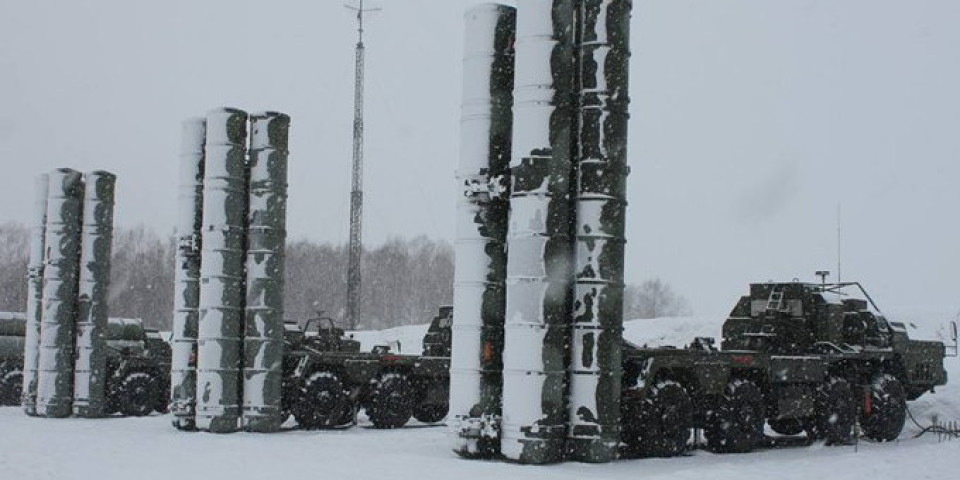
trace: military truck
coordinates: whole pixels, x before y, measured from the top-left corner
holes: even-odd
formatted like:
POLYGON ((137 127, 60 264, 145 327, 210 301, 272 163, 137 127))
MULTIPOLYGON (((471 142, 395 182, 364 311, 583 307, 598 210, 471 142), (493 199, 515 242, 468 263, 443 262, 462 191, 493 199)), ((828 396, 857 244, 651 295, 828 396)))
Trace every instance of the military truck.
POLYGON ((23 313, 5 312, 0 312, 0 406, 19 405, 22 387, 22 369, 24 348, 25 322, 26 318, 23 313))
MULTIPOLYGON (((685 450, 693 427, 703 431, 708 447, 717 452, 747 452, 764 442, 765 423, 774 432, 784 435, 806 434, 809 439, 825 439, 830 445, 849 442, 856 421, 866 437, 880 442, 897 439, 905 422, 906 404, 948 381, 943 365, 945 346, 942 342, 909 340, 904 323, 889 322, 859 283, 811 283, 789 282, 751 284, 749 294, 739 299, 722 328, 723 337, 718 350, 711 338, 698 338, 685 348, 645 348, 625 342, 623 352, 622 439, 632 452, 653 456, 673 456, 685 450)), ((956 344, 956 324, 952 324, 952 337, 956 344)))
POLYGON ((321 428, 342 427, 354 424, 357 412, 362 408, 376 428, 398 428, 404 426, 412 416, 423 423, 437 423, 446 416, 448 409, 449 383, 451 307, 441 307, 439 314, 434 318, 423 340, 422 355, 401 354, 384 345, 374 347, 370 352, 361 352, 360 342, 350 337, 329 318, 314 318, 301 325, 286 324, 282 402, 285 413, 294 417, 301 428, 321 428))
MULTIPOLYGON (((108 413, 118 413, 131 416, 144 416, 156 411, 163 413, 167 411, 171 350, 158 331, 143 328, 141 320, 131 319, 111 318, 106 329, 107 351, 107 377, 106 384, 108 413)), ((0 405, 17 405, 21 404, 23 359, 26 316, 21 313, 0 313, 0 405)))

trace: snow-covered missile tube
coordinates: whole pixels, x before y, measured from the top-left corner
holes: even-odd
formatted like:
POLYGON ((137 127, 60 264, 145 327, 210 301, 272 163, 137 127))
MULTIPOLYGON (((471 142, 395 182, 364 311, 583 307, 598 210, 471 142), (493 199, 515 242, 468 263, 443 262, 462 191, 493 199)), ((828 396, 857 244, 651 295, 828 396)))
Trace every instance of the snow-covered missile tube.
POLYGON ((116 178, 112 173, 101 171, 86 173, 80 262, 78 308, 76 324, 75 359, 73 402, 73 414, 82 417, 100 417, 106 415, 106 384, 107 356, 105 336, 108 320, 108 293, 113 232, 114 197, 116 178))
POLYGON ((508 240, 507 291, 505 323, 503 410, 501 452, 506 458, 524 463, 539 464, 563 460, 566 435, 566 366, 572 286, 572 212, 569 192, 574 118, 574 0, 531 0, 522 3, 517 13, 517 26, 512 157, 512 186, 508 240))
POLYGON ((199 314, 202 212, 203 208, 204 147, 206 135, 206 119, 199 117, 184 120, 182 127, 179 175, 177 239, 172 345, 171 386, 171 412, 173 416, 173 424, 177 429, 190 430, 196 428, 196 367, 199 314))
POLYGON ((49 184, 49 174, 42 174, 37 177, 35 188, 33 220, 30 231, 30 246, 28 264, 28 283, 26 315, 24 360, 22 384, 23 388, 22 403, 25 413, 32 416, 36 415, 37 388, 40 334, 43 309, 42 302, 46 221, 49 184))
POLYGON ((283 351, 283 316, 284 256, 286 226, 288 136, 290 117, 281 113, 268 112, 250 115, 249 203, 246 262, 246 292, 243 367, 243 425, 246 430, 263 432, 278 431, 282 422, 281 395, 283 351))
POLYGON ((575 186, 576 219, 575 281, 569 373, 569 424, 567 454, 569 459, 587 462, 606 462, 616 458, 620 439, 620 417, 622 310, 627 161, 628 80, 630 0, 586 0, 581 2, 578 14, 579 77, 577 173, 575 186))
POLYGON ((454 438, 454 451, 463 456, 487 456, 499 454, 499 437, 488 434, 498 428, 502 402, 502 370, 503 322, 505 305, 506 235, 509 205, 507 187, 511 144, 513 88, 513 41, 515 34, 515 8, 498 4, 483 4, 470 9, 465 16, 465 41, 460 150, 457 180, 462 192, 457 203, 457 238, 455 246, 455 271, 449 427, 454 438))
POLYGON ((224 108, 211 111, 207 116, 204 173, 201 280, 200 288, 197 367, 196 424, 198 429, 221 433, 236 431, 239 427, 242 382, 241 365, 244 315, 247 195, 246 145, 247 129, 247 114, 241 110, 224 108))
POLYGON ((37 392, 37 415, 60 418, 69 416, 72 412, 74 359, 73 355, 74 325, 76 319, 81 237, 81 220, 84 189, 83 179, 80 173, 72 169, 63 168, 50 172, 47 207, 45 238, 46 254, 43 284, 43 310, 40 333, 37 392))

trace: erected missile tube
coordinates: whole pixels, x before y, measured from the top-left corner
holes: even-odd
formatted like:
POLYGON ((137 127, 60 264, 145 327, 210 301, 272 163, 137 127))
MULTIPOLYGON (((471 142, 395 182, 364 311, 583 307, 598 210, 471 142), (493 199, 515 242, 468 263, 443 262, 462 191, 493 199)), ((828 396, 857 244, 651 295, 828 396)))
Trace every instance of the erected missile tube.
POLYGON ((49 175, 41 174, 36 180, 33 219, 30 231, 30 245, 28 265, 28 285, 26 313, 24 360, 22 384, 23 388, 22 404, 26 413, 32 416, 36 415, 37 390, 40 333, 43 310, 42 306, 46 216, 49 185, 49 175))
POLYGON ((196 407, 196 428, 224 434, 238 430, 240 418, 241 372, 245 293, 244 280, 247 195, 247 171, 245 159, 245 146, 247 130, 247 114, 241 110, 224 108, 211 111, 207 116, 204 173, 202 236, 202 252, 198 338, 196 407))
POLYGON ((286 231, 288 136, 290 117, 281 113, 267 112, 251 115, 250 131, 249 200, 246 264, 246 297, 243 362, 243 426, 248 431, 270 432, 279 430, 282 422, 281 395, 283 351, 283 331, 284 252, 286 231))
POLYGON ((627 161, 629 26, 631 0, 583 0, 579 12, 579 97, 577 175, 575 186, 576 219, 575 280, 569 375, 569 423, 568 458, 584 462, 608 462, 616 458, 620 439, 621 348, 623 324, 623 280, 627 161))
POLYGON ((562 460, 566 435, 566 368, 572 286, 572 215, 569 192, 571 169, 574 82, 573 45, 574 23, 573 0, 531 0, 523 3, 517 13, 517 27, 512 158, 512 186, 508 241, 507 293, 505 324, 503 412, 501 451, 506 458, 525 463, 539 464, 562 460))
POLYGON ((37 395, 37 415, 51 417, 66 417, 70 415, 73 396, 74 336, 74 326, 76 319, 81 237, 82 207, 84 188, 82 175, 74 170, 63 168, 50 172, 45 235, 46 262, 44 266, 43 310, 41 325, 39 349, 37 395))
POLYGON ((453 318, 449 426, 455 438, 454 450, 464 457, 499 455, 499 439, 495 432, 499 426, 502 401, 502 381, 503 321, 505 308, 506 236, 509 209, 508 178, 511 144, 513 89, 513 43, 516 25, 516 9, 498 4, 484 4, 470 9, 465 16, 466 23, 460 151, 457 180, 464 193, 457 203, 457 239, 455 248, 454 314, 453 318))
POLYGON ((173 426, 182 430, 196 429, 196 372, 199 313, 201 258, 200 254, 203 208, 204 146, 206 135, 206 122, 204 118, 191 118, 182 123, 179 190, 178 197, 179 213, 177 227, 177 240, 171 373, 171 409, 173 426))
POLYGON ((110 279, 110 264, 112 248, 114 203, 116 176, 103 170, 87 173, 83 207, 83 219, 80 264, 78 311, 76 324, 74 385, 73 398, 73 414, 82 417, 100 417, 106 414, 106 389, 107 349, 105 337, 108 320, 108 291, 110 279))

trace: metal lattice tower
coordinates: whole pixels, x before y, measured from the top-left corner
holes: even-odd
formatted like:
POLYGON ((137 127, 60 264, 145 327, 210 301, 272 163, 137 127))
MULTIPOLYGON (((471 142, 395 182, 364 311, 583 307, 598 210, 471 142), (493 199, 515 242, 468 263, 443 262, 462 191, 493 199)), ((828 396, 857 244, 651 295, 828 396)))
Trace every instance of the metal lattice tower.
POLYGON ((362 188, 363 166, 363 138, 364 126, 363 115, 364 93, 364 61, 365 47, 363 43, 363 16, 365 12, 374 11, 379 9, 365 9, 363 0, 359 0, 359 6, 346 6, 350 9, 356 11, 358 24, 358 40, 356 44, 353 139, 352 176, 350 211, 350 225, 346 321, 348 329, 355 329, 358 321, 361 286, 362 216, 363 193, 362 188))

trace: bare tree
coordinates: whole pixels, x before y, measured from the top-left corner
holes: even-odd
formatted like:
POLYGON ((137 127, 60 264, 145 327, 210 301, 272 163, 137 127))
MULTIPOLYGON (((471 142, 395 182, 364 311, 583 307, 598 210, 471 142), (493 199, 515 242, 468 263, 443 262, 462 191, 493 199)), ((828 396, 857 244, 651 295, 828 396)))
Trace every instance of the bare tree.
POLYGON ((26 304, 27 270, 29 235, 29 229, 20 223, 10 223, 0 224, 0 311, 23 311, 26 304))
POLYGON ((644 281, 639 285, 627 285, 624 292, 624 319, 644 319, 687 315, 691 313, 688 302, 683 296, 676 294, 670 286, 659 278, 644 281))
POLYGON ((306 241, 296 241, 287 243, 285 265, 285 297, 284 302, 285 316, 290 320, 298 320, 313 316, 320 312, 335 319, 341 317, 345 309, 346 283, 343 274, 346 264, 346 250, 342 247, 314 243, 306 241))
MULTIPOLYGON (((426 322, 435 314, 437 307, 452 302, 454 261, 452 246, 420 236, 412 239, 392 238, 382 245, 364 252, 361 328, 381 328, 426 322)), ((147 327, 162 329, 171 328, 174 289, 175 243, 173 235, 161 235, 143 226, 130 229, 115 229, 108 302, 111 316, 142 318, 147 327)), ((313 316, 320 311, 335 319, 341 319, 345 311, 347 253, 345 247, 295 240, 286 245, 285 297, 284 304, 287 320, 298 320, 313 316)), ((26 304, 26 282, 29 230, 21 224, 8 223, 0 225, 0 311, 23 311, 26 304)))
POLYGON ((133 229, 119 229, 115 231, 111 264, 111 277, 108 296, 110 315, 114 317, 142 318, 147 328, 167 329, 171 328, 174 291, 175 243, 172 235, 165 238, 141 225, 133 229))
MULTIPOLYGON (((434 241, 421 236, 410 240, 394 237, 380 246, 363 252, 360 328, 381 328, 427 322, 439 305, 448 304, 452 299, 453 265, 453 251, 449 244, 434 241)), ((345 309, 347 252, 343 246, 333 246, 303 241, 288 243, 286 248, 285 315, 290 320, 298 320, 314 315, 320 311, 335 319, 342 319, 345 309)))

